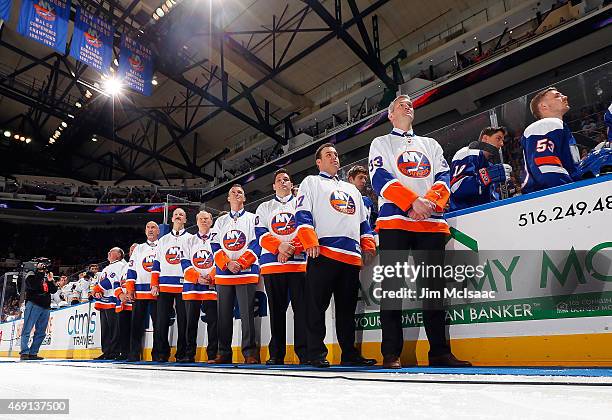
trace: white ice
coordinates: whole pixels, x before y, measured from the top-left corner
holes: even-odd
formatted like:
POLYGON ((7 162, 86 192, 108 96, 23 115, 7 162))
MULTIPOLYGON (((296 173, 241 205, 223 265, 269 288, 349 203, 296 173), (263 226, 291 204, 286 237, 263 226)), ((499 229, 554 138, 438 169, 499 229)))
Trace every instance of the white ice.
MULTIPOLYGON (((155 367, 129 366, 114 364, 45 361, 0 363, 0 398, 68 398, 70 402, 70 415, 43 416, 52 419, 70 418, 81 419, 148 419, 161 418, 170 420, 195 419, 326 419, 477 419, 481 418, 544 419, 610 418, 612 411, 612 386, 469 384, 460 384, 451 382, 465 379, 466 375, 444 375, 450 383, 373 382, 332 377, 342 375, 357 379, 441 379, 440 375, 417 375, 374 373, 349 374, 330 371, 321 373, 287 371, 283 372, 257 371, 263 375, 253 375, 254 370, 206 368, 194 372, 186 371, 194 368, 171 368, 185 371, 168 371, 155 367), (290 377, 286 375, 302 375, 302 377, 290 377)), ((34 418, 29 416, 0 415, 0 418, 34 418)), ((498 379, 531 380, 535 378, 506 377, 498 379)), ((578 379, 577 382, 600 382, 604 380, 578 379)))

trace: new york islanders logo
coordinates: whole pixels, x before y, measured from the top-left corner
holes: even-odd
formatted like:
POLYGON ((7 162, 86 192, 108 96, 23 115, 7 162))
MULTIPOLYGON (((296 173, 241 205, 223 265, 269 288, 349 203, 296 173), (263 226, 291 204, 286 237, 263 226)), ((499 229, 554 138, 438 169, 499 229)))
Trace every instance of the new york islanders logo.
POLYGON ((400 172, 406 176, 414 178, 424 178, 430 175, 431 171, 431 163, 425 154, 419 151, 406 151, 399 155, 397 162, 397 166, 400 172))
POLYGON ((295 216, 290 213, 285 212, 274 215, 271 222, 271 228, 274 233, 278 235, 289 235, 296 231, 296 225, 295 216))
POLYGON ((355 214, 356 208, 355 203, 351 195, 341 190, 337 190, 331 193, 330 199, 330 203, 333 208, 339 212, 350 215, 355 214))
POLYGON ((145 257, 144 257, 142 261, 142 266, 145 271, 150 272, 152 271, 153 265, 154 255, 150 255, 145 257))
POLYGON ((175 247, 170 247, 166 252, 165 256, 167 263, 174 265, 178 264, 180 263, 181 255, 181 251, 180 247, 179 247, 173 246, 175 247))
POLYGON ((98 35, 98 32, 94 29, 90 28, 89 31, 85 32, 84 36, 87 43, 93 47, 95 48, 99 48, 103 45, 98 35))
POLYGON ((135 54, 128 58, 129 63, 133 70, 140 72, 144 70, 144 65, 140 56, 136 54, 135 54))
POLYGON ((224 248, 230 251, 238 251, 243 248, 246 244, 246 235, 242 231, 238 230, 231 230, 225 234, 223 240, 224 248))
POLYGON ((192 257, 192 261, 195 267, 199 269, 208 269, 212 267, 213 263, 212 253, 206 249, 202 249, 195 252, 192 257))
POLYGON ((45 20, 50 22, 55 21, 56 17, 56 12, 50 4, 44 0, 40 0, 38 4, 34 4, 34 8, 37 15, 41 18, 45 20))

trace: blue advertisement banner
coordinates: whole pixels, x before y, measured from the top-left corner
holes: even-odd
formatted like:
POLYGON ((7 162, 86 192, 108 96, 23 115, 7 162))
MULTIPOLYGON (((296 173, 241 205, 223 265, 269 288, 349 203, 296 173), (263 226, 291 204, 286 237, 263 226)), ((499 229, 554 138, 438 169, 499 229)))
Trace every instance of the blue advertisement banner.
POLYGON ((18 28, 18 32, 22 35, 30 38, 54 49, 61 53, 65 53, 68 25, 70 13, 70 0, 22 0, 18 28))
POLYGON ((119 77, 122 81, 122 83, 137 92, 147 96, 151 96, 153 69, 152 54, 151 50, 124 34, 122 38, 119 62, 119 77))
POLYGON ((113 44, 113 38, 114 30, 111 24, 103 19, 95 16, 83 9, 79 7, 77 9, 71 46, 70 55, 76 59, 88 65, 99 72, 104 74, 108 74, 112 62, 113 44))

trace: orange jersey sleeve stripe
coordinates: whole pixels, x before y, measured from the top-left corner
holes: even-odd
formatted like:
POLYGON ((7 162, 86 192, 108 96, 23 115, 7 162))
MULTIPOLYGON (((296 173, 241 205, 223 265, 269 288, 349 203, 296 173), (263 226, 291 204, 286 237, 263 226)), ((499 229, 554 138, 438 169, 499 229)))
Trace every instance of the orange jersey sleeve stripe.
POLYGON ((124 286, 128 292, 133 292, 135 291, 135 281, 132 279, 126 280, 124 286))
POLYGON ((424 198, 434 203, 436 206, 435 210, 438 212, 442 212, 447 204, 450 197, 450 192, 446 186, 446 185, 439 183, 435 183, 431 188, 425 195, 424 198))
POLYGON ((272 233, 266 232, 260 239, 260 243, 261 247, 274 254, 278 254, 278 248, 281 243, 281 242, 278 238, 271 234, 272 233))
POLYGON ((399 219, 391 220, 379 220, 377 222, 377 230, 386 229, 395 229, 416 232, 435 232, 450 233, 447 223, 438 222, 412 221, 407 221, 399 219))
POLYGON ((543 157, 539 157, 534 159, 535 164, 539 166, 540 165, 555 165, 562 166, 562 164, 558 156, 545 156, 543 157))
POLYGON ((96 293, 104 293, 104 289, 103 289, 97 284, 96 284, 93 289, 93 292, 96 293))
POLYGON ((314 229, 308 226, 302 226, 298 229, 297 236, 302 245, 305 250, 314 246, 318 246, 319 244, 318 238, 314 229))
POLYGON ((158 298, 157 297, 152 295, 151 292, 140 292, 136 291, 135 298, 138 300, 155 300, 158 298))
POLYGON ((353 255, 345 254, 340 252, 334 251, 326 247, 321 246, 320 250, 320 254, 331 259, 352 265, 361 266, 362 262, 361 257, 353 255))
POLYGON ((388 200, 394 203, 403 210, 406 211, 410 208, 413 202, 418 198, 418 194, 406 187, 396 180, 392 182, 385 187, 382 192, 382 196, 388 200))
POLYGON ((160 292, 171 293, 182 293, 182 288, 184 287, 181 284, 177 285, 161 285, 159 288, 160 292))

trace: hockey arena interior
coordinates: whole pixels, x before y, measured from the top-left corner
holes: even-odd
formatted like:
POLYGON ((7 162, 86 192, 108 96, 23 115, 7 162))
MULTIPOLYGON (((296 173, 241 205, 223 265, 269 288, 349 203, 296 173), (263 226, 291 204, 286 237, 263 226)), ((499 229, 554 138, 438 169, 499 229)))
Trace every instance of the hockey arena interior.
POLYGON ((612 3, 605 0, 0 0, 0 418, 53 414, 63 418, 323 418, 590 418, 610 418, 612 391, 612 3))

